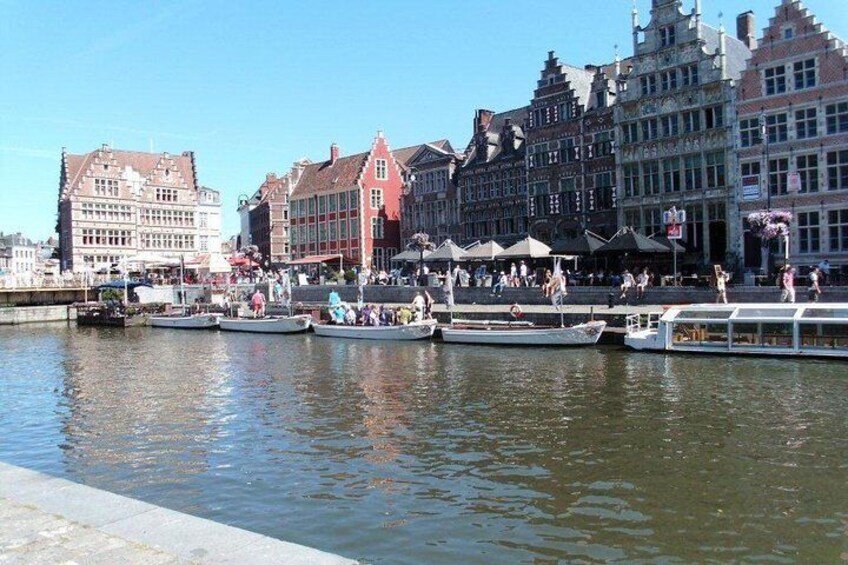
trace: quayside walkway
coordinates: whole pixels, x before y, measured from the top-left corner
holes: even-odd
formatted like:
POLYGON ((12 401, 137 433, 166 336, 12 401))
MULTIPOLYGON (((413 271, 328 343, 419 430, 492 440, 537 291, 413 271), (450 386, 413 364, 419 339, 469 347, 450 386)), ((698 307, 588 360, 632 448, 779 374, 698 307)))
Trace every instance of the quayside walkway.
POLYGON ((337 565, 357 563, 349 559, 152 505, 133 499, 0 462, 0 563, 122 563, 167 564, 198 563, 337 565))

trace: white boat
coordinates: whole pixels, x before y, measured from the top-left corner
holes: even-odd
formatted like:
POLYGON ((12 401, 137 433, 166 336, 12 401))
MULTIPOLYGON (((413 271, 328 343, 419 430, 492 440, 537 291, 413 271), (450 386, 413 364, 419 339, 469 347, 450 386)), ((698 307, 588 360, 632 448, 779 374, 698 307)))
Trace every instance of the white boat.
POLYGON ((603 321, 593 321, 568 327, 542 327, 530 325, 511 326, 504 324, 497 325, 484 323, 458 324, 443 327, 441 331, 443 341, 450 343, 496 345, 557 346, 567 346, 590 345, 597 343, 607 323, 603 321))
POLYGON ((302 315, 290 316, 271 316, 263 318, 228 318, 224 317, 219 320, 219 326, 221 330, 260 333, 294 333, 307 331, 310 327, 312 323, 312 317, 307 314, 302 315))
POLYGON ((218 327, 222 314, 218 313, 205 313, 201 314, 167 316, 150 316, 150 325, 154 327, 185 329, 209 329, 218 327))
POLYGON ((381 326, 360 326, 329 324, 313 324, 313 329, 318 336, 333 337, 357 339, 382 340, 398 341, 428 339, 433 335, 437 323, 435 319, 415 322, 405 325, 381 326))
POLYGON ((669 307, 666 311, 644 315, 632 314, 627 317, 625 344, 635 350, 704 353, 737 354, 800 357, 829 357, 848 358, 848 303, 822 303, 800 304, 777 303, 773 304, 701 304, 669 307))

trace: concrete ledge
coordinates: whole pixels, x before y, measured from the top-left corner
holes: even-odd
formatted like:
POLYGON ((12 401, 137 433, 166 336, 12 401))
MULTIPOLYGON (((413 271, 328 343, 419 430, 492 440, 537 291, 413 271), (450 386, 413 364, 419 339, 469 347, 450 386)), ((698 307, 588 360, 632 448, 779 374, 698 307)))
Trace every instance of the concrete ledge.
POLYGON ((353 564, 357 562, 339 556, 159 507, 129 498, 0 462, 0 562, 75 562, 214 563, 271 563, 332 565, 353 564))
POLYGON ((71 307, 63 305, 56 305, 54 306, 32 306, 10 307, 0 307, 0 325, 11 325, 27 323, 50 322, 76 320, 76 310, 71 307))

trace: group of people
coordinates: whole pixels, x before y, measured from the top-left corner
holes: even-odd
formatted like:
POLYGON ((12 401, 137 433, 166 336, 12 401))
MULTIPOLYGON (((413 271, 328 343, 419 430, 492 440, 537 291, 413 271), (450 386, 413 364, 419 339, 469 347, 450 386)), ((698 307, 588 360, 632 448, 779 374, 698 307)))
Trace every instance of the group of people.
MULTIPOLYGON (((781 270, 777 277, 777 284, 781 289, 780 302, 794 303, 796 300, 796 294, 795 285, 796 271, 795 267, 787 263, 781 270)), ((823 272, 819 266, 811 268, 807 276, 807 293, 809 302, 817 302, 821 294, 821 285, 823 281, 823 272)))
POLYGON ((647 267, 644 267, 635 277, 629 270, 625 269, 621 276, 621 281, 619 285, 620 294, 619 299, 626 300, 630 289, 635 288, 636 300, 643 300, 645 297, 645 292, 647 288, 651 283, 653 278, 647 267))
POLYGON ((357 306, 342 301, 337 291, 333 290, 329 293, 328 308, 331 323, 349 325, 382 326, 405 325, 427 319, 432 319, 432 309, 434 301, 431 295, 425 290, 417 293, 409 306, 401 306, 393 308, 385 305, 361 304, 357 306))

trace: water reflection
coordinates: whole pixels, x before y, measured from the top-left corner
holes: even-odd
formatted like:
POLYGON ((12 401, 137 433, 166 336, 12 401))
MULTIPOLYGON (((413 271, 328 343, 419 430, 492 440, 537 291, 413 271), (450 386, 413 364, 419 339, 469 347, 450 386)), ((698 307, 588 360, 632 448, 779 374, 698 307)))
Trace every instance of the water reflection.
POLYGON ((789 560, 834 562, 844 547, 847 498, 845 493, 848 386, 842 364, 633 354, 607 348, 562 351, 449 346, 435 343, 378 344, 317 338, 311 335, 285 337, 132 329, 124 331, 56 327, 0 328, 0 405, 11 409, 0 413, 0 458, 228 523, 376 563, 446 563, 467 562, 789 560))

